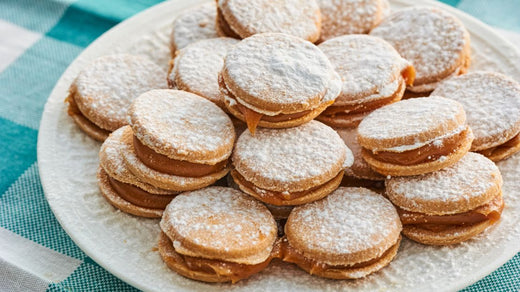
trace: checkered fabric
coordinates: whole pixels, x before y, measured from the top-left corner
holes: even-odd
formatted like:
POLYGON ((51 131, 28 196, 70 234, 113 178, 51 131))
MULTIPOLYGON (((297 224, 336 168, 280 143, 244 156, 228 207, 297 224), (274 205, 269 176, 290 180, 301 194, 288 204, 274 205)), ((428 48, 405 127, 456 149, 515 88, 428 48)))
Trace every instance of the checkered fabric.
MULTIPOLYGON (((99 266, 79 249, 60 226, 46 202, 40 182, 36 157, 37 132, 44 104, 59 77, 79 53, 101 34, 121 21, 138 12, 162 0, 0 0, 0 291, 132 291, 137 290, 121 281, 99 266)), ((475 0, 444 0, 444 2, 470 13, 491 25, 510 31, 520 32, 520 0, 501 0, 497 1, 475 0)), ((520 253, 492 274, 462 291, 520 291, 520 253)), ((520 35, 509 32, 503 32, 516 39, 520 47, 520 35)))

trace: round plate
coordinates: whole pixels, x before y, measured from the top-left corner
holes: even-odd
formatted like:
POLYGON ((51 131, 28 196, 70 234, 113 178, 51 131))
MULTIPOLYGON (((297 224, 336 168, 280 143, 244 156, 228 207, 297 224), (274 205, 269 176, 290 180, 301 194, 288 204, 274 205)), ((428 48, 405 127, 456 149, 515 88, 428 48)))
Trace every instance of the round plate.
MULTIPOLYGON (((186 279, 169 270, 162 261, 157 251, 157 242, 159 231, 158 220, 138 218, 121 212, 109 205, 99 193, 95 175, 98 164, 98 152, 100 144, 83 134, 67 115, 64 100, 67 95, 68 87, 81 68, 98 56, 116 52, 145 53, 166 69, 169 57, 168 36, 172 20, 183 10, 198 4, 203 1, 172 0, 153 7, 120 24, 102 36, 86 49, 68 68, 58 82, 45 107, 38 137, 38 160, 42 184, 48 201, 57 219, 78 246, 97 263, 124 281, 140 289, 149 291, 184 290, 299 290, 415 290, 420 291, 439 290, 457 290, 473 283, 493 271, 515 255, 520 249, 520 190, 516 185, 520 178, 520 154, 498 164, 504 177, 503 191, 506 205, 501 222, 474 239, 459 245, 447 247, 428 247, 404 239, 397 257, 391 264, 379 272, 357 281, 343 281, 329 280, 311 276, 291 265, 276 261, 269 268, 247 280, 234 284, 207 284, 186 279)), ((481 22, 457 10, 438 3, 420 1, 421 3, 440 7, 455 15, 464 23, 471 34, 474 63, 470 70, 498 70, 520 81, 520 53, 481 22)), ((393 10, 420 2, 412 0, 392 0, 393 10)))

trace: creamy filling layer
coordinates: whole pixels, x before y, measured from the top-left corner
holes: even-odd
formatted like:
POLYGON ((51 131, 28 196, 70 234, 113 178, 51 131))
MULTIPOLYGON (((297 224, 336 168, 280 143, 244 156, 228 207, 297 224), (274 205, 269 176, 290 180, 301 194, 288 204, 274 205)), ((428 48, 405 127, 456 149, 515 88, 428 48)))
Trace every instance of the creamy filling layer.
POLYGON ((87 127, 94 129, 94 130, 107 136, 110 135, 111 131, 102 128, 95 124, 84 115, 80 110, 76 103, 75 98, 76 93, 75 90, 71 89, 70 95, 66 98, 66 102, 69 104, 67 112, 69 116, 73 117, 74 116, 80 116, 87 127))
POLYGON ((489 157, 493 155, 493 154, 497 152, 506 150, 510 148, 518 146, 520 143, 520 134, 518 134, 511 139, 500 145, 486 149, 477 152, 487 157, 489 157))
POLYGON ((133 138, 133 145, 137 156, 144 164, 153 169, 163 173, 185 177, 201 177, 218 172, 226 167, 228 160, 225 160, 214 165, 202 164, 194 163, 180 160, 172 159, 156 152, 142 143, 135 135, 133 138))
POLYGON ((118 181, 109 176, 108 176, 110 185, 115 192, 123 199, 137 206, 146 208, 157 209, 164 209, 176 195, 158 195, 152 194, 136 186, 118 181))

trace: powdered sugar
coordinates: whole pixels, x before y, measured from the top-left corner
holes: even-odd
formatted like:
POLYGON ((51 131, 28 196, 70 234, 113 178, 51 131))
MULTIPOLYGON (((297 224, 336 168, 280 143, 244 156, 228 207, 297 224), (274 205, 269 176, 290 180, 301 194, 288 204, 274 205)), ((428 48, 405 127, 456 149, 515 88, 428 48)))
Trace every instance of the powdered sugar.
MULTIPOLYGON (((364 188, 347 188, 341 187, 322 200, 310 203, 306 205, 295 207, 290 215, 288 224, 291 224, 291 235, 300 238, 305 245, 304 252, 315 253, 322 251, 339 256, 365 251, 374 247, 381 246, 378 255, 380 255, 397 242, 402 227, 397 213, 393 205, 381 195, 364 188)), ((337 264, 335 261, 329 264, 337 264)))
POLYGON ((480 71, 467 74, 444 81, 438 87, 432 94, 441 95, 456 100, 462 104, 466 112, 468 124, 473 131, 475 138, 472 146, 472 150, 482 150, 502 144, 517 135, 520 130, 520 84, 508 77, 498 73, 484 72, 480 71))
POLYGON ((185 11, 175 19, 170 39, 172 49, 179 50, 196 41, 211 38, 217 38, 218 36, 215 28, 216 10, 216 5, 214 1, 213 2, 207 3, 185 11))
MULTIPOLYGON (((406 59, 412 62, 416 70, 416 84, 421 84, 432 76, 437 76, 441 75, 449 69, 453 71, 462 64, 463 52, 469 41, 469 37, 464 27, 460 21, 448 13, 436 8, 419 7, 404 9, 393 13, 378 26, 371 31, 370 34, 384 39, 394 46, 399 53, 406 59)), ((453 72, 448 71, 447 75, 453 72)))
POLYGON ((377 99, 378 95, 382 98, 390 96, 397 90, 402 81, 400 74, 402 70, 411 65, 409 62, 402 58, 393 47, 382 39, 366 35, 346 35, 325 41, 318 46, 327 56, 342 79, 342 91, 335 102, 337 106, 365 101, 368 95, 373 99, 377 99))
POLYGON ((234 127, 229 117, 216 105, 201 97, 184 91, 172 90, 154 90, 141 95, 132 105, 130 112, 130 123, 137 138, 157 152, 175 159, 182 159, 188 157, 189 161, 197 163, 215 164, 226 159, 230 156, 235 137, 234 127))
POLYGON ((229 84, 234 84, 244 92, 256 99, 281 106, 292 104, 310 105, 318 106, 322 101, 335 99, 339 93, 341 81, 327 57, 313 44, 291 36, 281 34, 270 33, 253 36, 242 41, 229 51, 225 59, 223 70, 229 78, 224 80, 230 91, 236 96, 241 96, 229 84))

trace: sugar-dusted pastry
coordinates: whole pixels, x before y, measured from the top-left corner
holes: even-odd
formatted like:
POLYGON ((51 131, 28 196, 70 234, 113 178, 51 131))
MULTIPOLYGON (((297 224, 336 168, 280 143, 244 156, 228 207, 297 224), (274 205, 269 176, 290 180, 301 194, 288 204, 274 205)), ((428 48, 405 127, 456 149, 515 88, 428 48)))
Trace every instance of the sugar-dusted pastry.
POLYGON ((237 141, 232 157, 233 169, 231 174, 235 182, 241 190, 263 202, 274 205, 300 205, 323 198, 339 186, 343 176, 344 169, 352 165, 353 160, 352 153, 333 129, 317 121, 313 121, 297 127, 284 129, 258 129, 254 136, 249 132, 244 132, 237 141))
POLYGON ((143 181, 164 189, 179 191, 193 190, 210 185, 226 175, 229 169, 228 162, 235 140, 235 132, 231 120, 218 106, 204 98, 194 94, 178 90, 154 90, 145 93, 133 102, 129 111, 129 119, 132 130, 126 134, 123 140, 128 146, 123 155, 129 169, 143 181))
POLYGON ((164 209, 171 200, 178 193, 155 187, 142 181, 131 172, 129 170, 123 158, 121 151, 125 151, 126 144, 123 141, 123 134, 131 130, 129 126, 125 126, 115 131, 106 139, 101 147, 99 154, 100 166, 98 170, 98 183, 102 194, 112 205, 125 212, 141 217, 160 218, 164 209))
POLYGON ((500 73, 486 72, 474 72, 461 76, 455 77, 440 83, 432 94, 439 95, 454 99, 463 105, 467 116, 468 123, 474 134, 475 138, 472 144, 471 151, 479 152, 494 161, 498 161, 507 158, 520 150, 520 84, 514 80, 500 73))
POLYGON ((237 282, 259 272, 265 268, 274 257, 279 257, 279 250, 275 243, 277 238, 277 228, 275 220, 263 204, 237 190, 224 187, 210 187, 199 190, 184 193, 177 196, 167 207, 160 223, 161 233, 158 246, 161 257, 172 270, 187 278, 208 282, 237 282))
POLYGON ((381 269, 390 263, 397 253, 401 239, 400 233, 402 228, 396 209, 388 200, 379 194, 364 188, 348 188, 340 187, 326 198, 301 206, 295 207, 289 216, 285 228, 286 239, 282 243, 282 261, 294 263, 307 272, 322 277, 336 279, 355 279, 362 278, 381 269))
POLYGON ((313 42, 317 41, 320 35, 321 23, 321 16, 319 7, 315 0, 257 0, 253 1, 245 0, 217 0, 217 32, 222 36, 244 39, 255 34, 272 32, 288 34, 313 42))
POLYGON ((388 0, 317 0, 322 16, 322 24, 320 40, 323 41, 336 37, 349 34, 364 34, 369 33, 371 29, 381 22, 383 18, 387 17, 390 12, 388 0))
POLYGON ((466 121, 466 116, 462 105, 456 101, 438 96, 425 97, 403 100, 376 110, 367 116, 360 124, 358 128, 358 142, 363 147, 362 156, 372 169, 384 175, 399 176, 416 175, 435 171, 454 164, 467 153, 473 140, 473 134, 466 121))
POLYGON ((151 89, 166 88, 162 69, 146 57, 137 55, 118 54, 99 57, 93 61, 81 71, 71 85, 69 90, 69 94, 66 100, 69 104, 68 113, 82 130, 97 141, 104 141, 111 132, 127 124, 127 111, 132 101, 142 93, 151 89))
POLYGON ((383 38, 387 41, 406 59, 412 63, 416 71, 416 76, 413 86, 409 86, 408 90, 415 92, 431 92, 437 86, 438 82, 447 78, 465 73, 470 64, 470 36, 464 26, 457 18, 446 12, 436 8, 426 7, 415 7, 396 11, 386 18, 375 28, 371 31, 370 35, 383 38))
POLYGON ((398 207, 398 211, 403 227, 403 234, 413 240, 424 244, 435 245, 446 245, 458 243, 469 239, 480 233, 499 220, 504 206, 501 189, 502 183, 502 178, 498 168, 492 161, 477 153, 469 152, 458 162, 452 166, 429 174, 407 177, 392 177, 386 181, 386 192, 389 199, 398 207))
POLYGON ((228 50, 239 41, 232 38, 212 38, 193 43, 180 50, 170 66, 170 71, 168 74, 168 81, 169 87, 191 92, 206 98, 213 102, 221 108, 227 110, 224 105, 224 99, 219 89, 218 77, 223 65, 225 56, 228 50))
POLYGON ((215 21, 217 12, 216 11, 216 6, 215 2, 209 2, 184 11, 174 20, 172 30, 170 36, 170 49, 172 58, 175 57, 177 51, 185 47, 190 44, 200 40, 212 38, 216 38, 220 35, 218 35, 215 27, 216 23, 215 21))
POLYGON ((412 85, 415 77, 415 71, 411 63, 402 58, 392 46, 380 38, 367 35, 345 35, 325 41, 318 46, 329 59, 342 80, 342 89, 334 104, 328 107, 317 119, 333 127, 356 127, 366 115, 378 108, 397 101, 401 100, 407 84, 412 85))
POLYGON ((229 112, 239 119, 246 122, 250 131, 254 133, 256 127, 281 128, 293 127, 308 122, 321 113, 325 108, 333 103, 341 89, 341 79, 323 52, 316 45, 293 36, 277 33, 264 33, 255 35, 243 40, 232 48, 225 57, 219 81, 221 90, 225 96, 224 100, 229 112))

